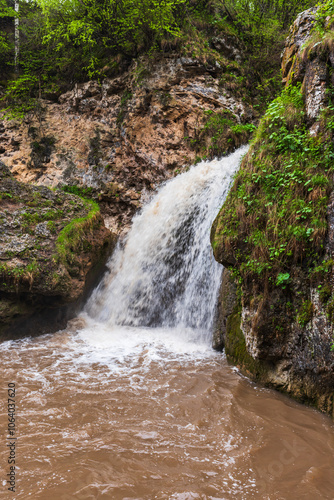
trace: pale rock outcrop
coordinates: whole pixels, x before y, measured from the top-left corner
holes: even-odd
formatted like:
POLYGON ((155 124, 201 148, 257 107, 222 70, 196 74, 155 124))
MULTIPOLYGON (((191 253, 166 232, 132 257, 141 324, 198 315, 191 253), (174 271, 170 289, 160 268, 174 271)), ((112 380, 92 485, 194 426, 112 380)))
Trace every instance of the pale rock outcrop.
MULTIPOLYGON (((137 61, 124 73, 114 78, 106 78, 101 84, 95 81, 80 84, 60 96, 57 103, 45 100, 45 112, 41 119, 41 127, 35 122, 30 123, 0 122, 0 158, 7 164, 18 179, 52 187, 65 185, 76 186, 89 191, 89 195, 98 200, 107 225, 117 232, 126 226, 151 191, 164 181, 193 163, 200 153, 199 134, 210 113, 226 111, 236 123, 250 122, 254 117, 252 108, 220 85, 220 77, 223 70, 219 64, 204 64, 195 59, 179 57, 175 55, 163 55, 160 61, 137 61)), ((232 57, 241 58, 240 52, 225 41, 216 39, 215 43, 232 57)), ((229 140, 223 153, 227 153, 240 144, 229 140)))

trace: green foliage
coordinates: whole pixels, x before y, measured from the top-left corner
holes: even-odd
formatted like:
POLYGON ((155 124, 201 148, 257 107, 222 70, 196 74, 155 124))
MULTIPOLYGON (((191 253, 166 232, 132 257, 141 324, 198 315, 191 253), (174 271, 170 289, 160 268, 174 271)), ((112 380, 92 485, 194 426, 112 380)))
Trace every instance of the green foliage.
POLYGON ((7 75, 9 71, 11 72, 14 65, 14 19, 19 16, 15 11, 13 7, 14 2, 12 2, 9 0, 0 0, 0 80, 3 80, 3 75, 7 75))
POLYGON ((256 127, 252 124, 243 124, 237 123, 236 118, 231 112, 227 110, 215 112, 210 109, 204 113, 205 120, 202 128, 198 132, 195 138, 190 140, 190 145, 203 156, 211 158, 216 156, 219 157, 232 151, 237 147, 247 142, 256 127))
POLYGON ((16 78, 15 80, 10 81, 6 89, 7 105, 5 109, 5 117, 8 119, 23 119, 27 114, 35 112, 39 105, 38 101, 35 97, 31 96, 31 91, 38 83, 37 77, 31 73, 24 73, 16 78))
POLYGON ((3 20, 6 18, 14 18, 18 15, 15 11, 12 6, 9 6, 6 0, 0 0, 0 53, 0 57, 3 58, 6 54, 12 50, 12 43, 7 32, 2 29, 3 20))
POLYGON ((298 13, 314 5, 314 3, 308 0, 291 0, 288 2, 285 0, 266 0, 262 1, 240 0, 221 0, 227 16, 233 23, 239 34, 246 40, 254 46, 260 48, 277 42, 277 40, 289 26, 298 13))
POLYGON ((330 298, 332 293, 332 291, 330 285, 327 283, 325 283, 324 286, 319 285, 318 287, 319 295, 320 300, 322 304, 326 304, 330 298))
POLYGON ((80 52, 84 68, 89 77, 93 77, 98 69, 98 63, 102 52, 113 54, 121 53, 128 57, 136 57, 141 50, 148 50, 153 47, 165 36, 176 37, 180 35, 180 28, 176 20, 177 13, 187 1, 185 0, 119 0, 106 0, 102 3, 97 0, 66 0, 62 2, 55 0, 35 0, 41 8, 46 22, 47 29, 44 38, 44 43, 53 47, 56 53, 60 56, 66 51, 70 57, 74 57, 73 48, 80 52))
MULTIPOLYGON (((209 0, 112 0, 20 0, 20 72, 9 81, 5 98, 7 118, 35 117, 42 123, 43 110, 41 100, 44 96, 57 94, 61 87, 90 78, 97 78, 116 73, 123 67, 128 67, 129 62, 143 54, 153 55, 163 51, 176 51, 183 55, 200 59, 205 63, 222 68, 221 84, 245 101, 250 101, 261 110, 268 99, 277 92, 280 80, 279 69, 279 57, 288 25, 298 10, 308 6, 309 2, 305 0, 301 3, 269 0, 252 2, 245 0, 209 0), (224 55, 214 48, 213 39, 227 36, 228 43, 237 44, 246 55, 244 62, 228 61, 224 55)), ((9 0, 0 0, 0 5, 3 9, 0 18, 0 54, 9 58, 3 57, 3 65, 13 64, 13 20, 15 13, 8 5, 9 0), (1 30, 1 18, 11 21, 12 27, 8 33, 1 30)), ((231 150, 239 141, 252 131, 233 123, 229 146, 231 150)), ((147 72, 147 66, 143 64, 134 76, 134 83, 139 84, 147 72)), ((219 140, 214 139, 209 155, 219 154, 220 149, 219 140)), ((122 123, 126 108, 125 102, 117 122, 122 123)))
POLYGON ((60 188, 65 192, 77 195, 84 198, 88 197, 92 194, 93 188, 89 187, 83 187, 75 185, 65 185, 60 188))
MULTIPOLYGON (((104 77, 105 72, 117 72, 119 67, 142 54, 152 54, 162 51, 176 50, 180 53, 214 65, 218 62, 222 70, 222 84, 244 100, 257 100, 256 104, 262 108, 267 99, 277 92, 279 81, 279 58, 287 28, 297 11, 309 6, 309 0, 287 2, 283 0, 250 1, 214 0, 207 2, 202 0, 98 0, 20 0, 20 72, 9 84, 5 98, 8 116, 21 118, 27 114, 35 114, 41 120, 42 110, 40 104, 41 97, 58 92, 61 85, 65 82, 69 84, 89 78, 104 77), (213 47, 213 39, 222 35, 233 45, 238 44, 246 56, 243 62, 229 61, 213 47)), ((7 51, 13 59, 13 28, 8 35, 0 30, 0 50, 7 51)), ((2 16, 14 16, 14 10, 8 7, 7 0, 0 0, 0 6, 4 7, 2 16)), ((138 84, 148 69, 143 64, 134 79, 138 84)), ((240 135, 250 131, 236 128, 233 132, 240 135)))
POLYGON ((46 33, 46 28, 45 20, 34 2, 27 2, 21 10, 20 29, 20 71, 15 77, 8 81, 6 88, 6 93, 3 99, 5 103, 5 117, 8 119, 22 119, 27 116, 34 117, 41 123, 43 112, 43 107, 41 103, 41 99, 45 94, 55 92, 59 89, 55 82, 56 78, 56 64, 54 53, 51 47, 43 44, 43 38, 46 33))
POLYGON ((288 29, 298 13, 314 5, 313 0, 260 0, 220 0, 219 2, 222 6, 222 11, 228 24, 232 26, 238 39, 242 40, 247 51, 247 61, 245 61, 247 79, 254 82, 250 91, 257 99, 256 105, 262 110, 280 90, 281 80, 279 71, 281 54, 288 29))
POLYGON ((253 124, 249 123, 247 124, 238 124, 231 126, 231 131, 235 133, 236 134, 251 133, 255 130, 256 130, 256 126, 253 124))
POLYGON ((299 86, 286 88, 278 98, 273 101, 261 122, 250 150, 243 162, 242 166, 236 177, 234 184, 218 217, 214 246, 215 252, 222 250, 223 254, 233 254, 237 264, 238 271, 243 280, 254 279, 259 283, 266 283, 272 286, 285 286, 289 280, 290 269, 297 264, 309 265, 310 270, 317 266, 324 250, 324 241, 327 230, 327 204, 332 182, 334 159, 334 151, 330 124, 333 114, 330 107, 324 110, 319 120, 321 133, 316 137, 311 135, 306 127, 303 97, 299 86))
POLYGON ((0 277, 5 283, 8 291, 16 291, 20 285, 28 284, 31 289, 33 282, 37 279, 40 274, 41 270, 39 263, 35 259, 26 265, 9 266, 6 262, 0 265, 0 277))
POLYGON ((276 280, 276 285, 282 287, 282 289, 285 289, 287 285, 290 281, 290 274, 288 273, 279 273, 276 280))
POLYGON ((333 259, 331 259, 325 258, 321 263, 313 268, 311 272, 311 277, 313 278, 314 277, 317 281, 325 279, 326 275, 327 275, 332 272, 333 267, 334 263, 333 259))
POLYGON ((315 29, 323 35, 329 29, 331 24, 329 21, 334 15, 334 4, 333 0, 326 0, 319 3, 316 15, 316 20, 315 29))

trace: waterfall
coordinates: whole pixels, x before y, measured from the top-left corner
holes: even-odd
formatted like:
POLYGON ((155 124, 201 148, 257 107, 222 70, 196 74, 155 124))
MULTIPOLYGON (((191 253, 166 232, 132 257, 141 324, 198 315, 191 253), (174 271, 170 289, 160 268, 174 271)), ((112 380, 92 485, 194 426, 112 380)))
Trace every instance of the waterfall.
POLYGON ((134 219, 132 226, 123 243, 119 244, 108 264, 109 271, 92 295, 86 306, 85 312, 91 319, 111 328, 123 326, 131 327, 168 328, 191 332, 202 341, 210 336, 221 279, 222 267, 214 259, 210 243, 210 229, 213 221, 226 197, 234 174, 248 147, 242 147, 231 155, 220 160, 203 161, 182 174, 165 183, 151 200, 134 219))

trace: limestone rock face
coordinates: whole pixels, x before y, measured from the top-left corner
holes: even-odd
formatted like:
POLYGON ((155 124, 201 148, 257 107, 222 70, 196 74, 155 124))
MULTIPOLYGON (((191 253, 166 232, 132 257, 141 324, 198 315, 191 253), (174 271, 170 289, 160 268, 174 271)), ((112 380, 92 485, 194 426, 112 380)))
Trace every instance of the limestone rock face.
MULTIPOLYGON (((9 166, 15 177, 22 181, 53 187, 64 185, 75 186, 87 191, 89 195, 98 201, 107 225, 116 232, 127 225, 148 194, 164 181, 193 163, 197 157, 204 154, 206 138, 199 135, 209 116, 223 112, 237 124, 249 122, 254 118, 252 108, 220 84, 222 69, 219 65, 205 65, 195 59, 164 55, 159 61, 137 61, 123 74, 114 78, 106 78, 101 84, 93 81, 78 85, 72 90, 60 96, 57 103, 44 101, 45 109, 40 128, 37 122, 18 124, 14 122, 0 122, 0 158, 9 166)), ((240 53, 224 40, 217 40, 215 42, 221 51, 228 50, 229 57, 240 58, 240 53)), ((248 138, 231 138, 227 141, 223 153, 228 153, 248 138)))
MULTIPOLYGON (((224 268, 222 292, 219 304, 219 314, 214 337, 213 347, 220 350, 224 347, 228 359, 237 366, 248 376, 268 386, 289 394, 300 401, 312 405, 334 417, 334 358, 331 346, 333 335, 333 326, 327 315, 317 287, 306 289, 309 285, 306 281, 301 287, 301 292, 306 296, 311 307, 311 317, 305 326, 292 318, 291 310, 298 304, 290 296, 278 295, 268 298, 261 303, 251 303, 246 300, 238 301, 230 272, 224 268), (279 324, 283 331, 278 335, 274 328, 279 324)), ((249 292, 245 287, 243 291, 245 295, 249 292)))
POLYGON ((213 335, 213 348, 217 350, 221 350, 225 347, 226 343, 227 333, 227 323, 228 319, 233 313, 237 305, 237 301, 236 294, 237 288, 235 283, 231 278, 228 270, 224 269, 222 278, 222 282, 219 299, 219 308, 217 318, 213 335))
POLYGON ((282 56, 282 67, 283 83, 287 84, 299 82, 302 82, 305 96, 306 108, 306 113, 310 123, 315 121, 318 116, 326 100, 326 91, 332 69, 332 64, 328 64, 329 61, 334 60, 334 54, 329 54, 329 58, 324 57, 323 51, 319 49, 320 43, 311 44, 309 50, 307 46, 310 41, 310 36, 317 8, 312 8, 300 14, 292 26, 282 56))
POLYGON ((308 39, 315 20, 316 8, 313 8, 300 13, 291 27, 289 35, 287 38, 282 56, 282 69, 283 83, 288 83, 292 78, 295 81, 300 81, 305 71, 305 64, 303 64, 299 57, 301 53, 303 46, 308 39))
POLYGON ((46 331, 53 331, 63 326, 83 298, 92 280, 92 275, 102 268, 111 250, 115 237, 105 227, 97 205, 74 195, 42 186, 27 185, 17 181, 6 166, 0 161, 0 338, 13 337, 46 331))

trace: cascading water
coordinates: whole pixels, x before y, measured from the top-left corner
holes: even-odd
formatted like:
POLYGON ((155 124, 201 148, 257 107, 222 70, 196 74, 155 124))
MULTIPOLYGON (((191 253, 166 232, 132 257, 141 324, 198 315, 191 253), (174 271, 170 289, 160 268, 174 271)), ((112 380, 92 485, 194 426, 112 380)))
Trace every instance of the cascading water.
POLYGON ((201 163, 165 184, 151 201, 135 219, 123 246, 119 246, 109 264, 110 272, 93 294, 86 308, 88 315, 92 318, 111 327, 120 326, 143 327, 160 327, 177 329, 183 333, 191 331, 191 335, 203 340, 210 335, 221 277, 222 267, 214 260, 209 239, 211 225, 226 196, 232 177, 248 147, 243 147, 228 157, 214 161, 201 163))
MULTIPOLYGON (((2 475, 0 498, 46 500, 269 500, 302 498, 316 500, 332 499, 334 488, 334 425, 324 417, 276 393, 255 386, 227 365, 224 355, 211 350, 210 336, 222 269, 214 260, 209 241, 210 227, 226 195, 233 175, 246 148, 242 148, 229 157, 219 161, 201 163, 166 184, 136 218, 124 242, 116 251, 109 264, 109 272, 91 297, 83 313, 69 324, 67 329, 56 334, 0 344, 2 401, 7 405, 7 384, 15 383, 17 390, 17 490, 14 495, 8 492, 9 454, 8 441, 4 434, 0 450, 0 468, 2 475)), ((3 410, 0 421, 5 433, 8 415, 3 410)))

